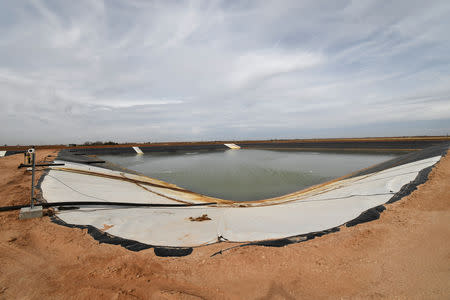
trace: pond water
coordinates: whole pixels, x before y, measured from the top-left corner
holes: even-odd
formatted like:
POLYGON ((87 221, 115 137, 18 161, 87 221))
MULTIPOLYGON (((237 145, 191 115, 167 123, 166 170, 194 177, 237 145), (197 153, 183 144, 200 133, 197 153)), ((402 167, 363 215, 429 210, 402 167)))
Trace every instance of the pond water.
POLYGON ((165 181, 204 195, 237 201, 247 201, 264 199, 279 196, 297 191, 350 173, 393 158, 399 155, 398 153, 384 153, 354 152, 350 153, 334 152, 320 152, 261 150, 242 149, 240 150, 184 152, 166 153, 149 153, 142 155, 102 155, 101 158, 145 175, 165 181))

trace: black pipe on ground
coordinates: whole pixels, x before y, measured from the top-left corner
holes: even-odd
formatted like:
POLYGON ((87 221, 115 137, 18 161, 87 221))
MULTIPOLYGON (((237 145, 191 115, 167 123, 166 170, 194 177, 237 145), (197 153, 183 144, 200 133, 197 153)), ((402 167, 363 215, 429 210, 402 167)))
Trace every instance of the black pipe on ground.
MULTIPOLYGON (((89 201, 84 202, 82 201, 73 201, 71 202, 66 202, 40 203, 35 205, 42 206, 43 208, 56 207, 61 207, 70 206, 70 209, 77 209, 80 207, 73 207, 76 206, 110 206, 133 207, 159 207, 163 208, 180 207, 203 206, 218 204, 214 202, 205 203, 183 204, 173 204, 151 203, 137 203, 115 202, 89 201)), ((27 205, 21 205, 0 207, 0 212, 9 211, 19 210, 25 207, 29 207, 28 203, 27 205)))
MULTIPOLYGON (((35 164, 35 167, 50 166, 63 166, 66 164, 64 163, 47 163, 45 164, 35 164)), ((26 167, 31 167, 34 165, 29 164, 25 164, 21 163, 18 167, 18 169, 26 167)))

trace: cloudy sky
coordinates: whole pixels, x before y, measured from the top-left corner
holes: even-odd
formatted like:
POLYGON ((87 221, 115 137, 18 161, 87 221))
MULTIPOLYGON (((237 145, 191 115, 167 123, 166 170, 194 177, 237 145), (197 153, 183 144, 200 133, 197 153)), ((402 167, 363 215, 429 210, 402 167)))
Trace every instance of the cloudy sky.
POLYGON ((94 0, 88 1, 0 0, 0 144, 80 143, 94 140, 137 141, 211 140, 413 135, 438 135, 450 133, 450 1, 361 1, 141 1, 137 0, 107 1, 94 0))

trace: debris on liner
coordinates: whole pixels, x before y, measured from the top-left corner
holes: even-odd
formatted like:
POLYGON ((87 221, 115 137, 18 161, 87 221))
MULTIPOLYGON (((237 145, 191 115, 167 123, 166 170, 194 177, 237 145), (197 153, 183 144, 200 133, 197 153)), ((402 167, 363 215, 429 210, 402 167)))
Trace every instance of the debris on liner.
POLYGON ((189 217, 189 220, 195 222, 200 222, 204 221, 211 220, 211 218, 209 218, 207 214, 203 214, 202 216, 194 218, 195 217, 189 217))

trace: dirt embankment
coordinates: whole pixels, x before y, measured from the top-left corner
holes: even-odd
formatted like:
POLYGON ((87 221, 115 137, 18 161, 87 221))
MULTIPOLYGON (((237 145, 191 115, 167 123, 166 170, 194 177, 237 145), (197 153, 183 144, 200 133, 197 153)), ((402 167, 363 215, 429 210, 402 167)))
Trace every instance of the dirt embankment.
MULTIPOLYGON (((428 181, 409 196, 387 207, 379 220, 349 228, 307 242, 276 248, 252 246, 233 249, 213 257, 209 255, 231 245, 224 243, 198 248, 189 256, 178 258, 163 258, 155 256, 152 249, 136 252, 127 251, 119 246, 100 244, 83 230, 66 228, 52 223, 47 218, 18 221, 18 212, 0 213, 0 299, 26 298, 35 299, 39 298, 168 299, 224 298, 257 299, 338 298, 448 298, 450 291, 450 155, 446 156, 430 174, 428 181)), ((30 175, 16 166, 23 160, 21 155, 0 158, 0 206, 23 204, 29 201, 30 175)), ((38 159, 48 155, 52 151, 39 151, 38 159)))

